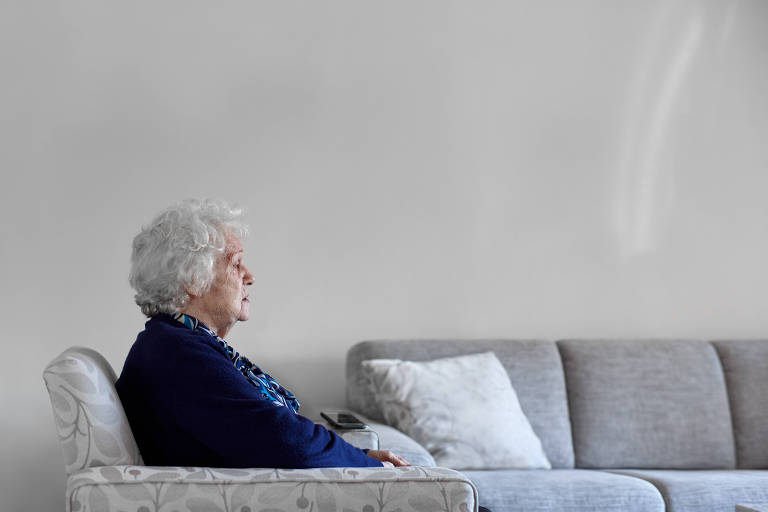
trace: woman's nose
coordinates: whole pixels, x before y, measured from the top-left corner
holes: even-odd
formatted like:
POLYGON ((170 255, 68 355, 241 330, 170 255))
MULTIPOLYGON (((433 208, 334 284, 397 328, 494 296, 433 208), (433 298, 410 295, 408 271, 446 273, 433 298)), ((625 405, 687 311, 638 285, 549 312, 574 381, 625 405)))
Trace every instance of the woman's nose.
POLYGON ((254 276, 246 266, 244 277, 243 278, 244 284, 248 285, 252 285, 254 281, 254 276))

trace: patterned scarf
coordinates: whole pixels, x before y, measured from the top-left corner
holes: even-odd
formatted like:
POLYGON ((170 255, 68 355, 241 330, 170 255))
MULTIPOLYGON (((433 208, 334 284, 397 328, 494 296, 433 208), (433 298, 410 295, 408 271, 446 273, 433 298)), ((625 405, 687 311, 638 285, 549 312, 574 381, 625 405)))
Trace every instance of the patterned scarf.
POLYGON ((194 317, 181 313, 170 315, 180 323, 193 330, 199 330, 213 337, 225 350, 229 358, 237 369, 244 375, 246 379, 258 389, 263 398, 270 400, 276 405, 289 407, 296 414, 300 406, 298 399, 289 391, 283 387, 274 379, 254 364, 246 357, 240 354, 215 333, 194 317))

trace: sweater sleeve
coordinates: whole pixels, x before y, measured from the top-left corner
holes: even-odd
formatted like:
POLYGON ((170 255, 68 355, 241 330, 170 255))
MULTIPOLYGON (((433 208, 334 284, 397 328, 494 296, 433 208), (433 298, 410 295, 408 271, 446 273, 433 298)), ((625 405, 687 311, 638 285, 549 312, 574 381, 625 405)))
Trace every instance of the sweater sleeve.
POLYGON ((174 370, 173 391, 173 415, 178 427, 197 440, 221 467, 267 467, 286 468, 382 466, 381 462, 343 440, 336 434, 285 407, 262 397, 257 390, 232 364, 224 355, 198 338, 179 351, 174 370))

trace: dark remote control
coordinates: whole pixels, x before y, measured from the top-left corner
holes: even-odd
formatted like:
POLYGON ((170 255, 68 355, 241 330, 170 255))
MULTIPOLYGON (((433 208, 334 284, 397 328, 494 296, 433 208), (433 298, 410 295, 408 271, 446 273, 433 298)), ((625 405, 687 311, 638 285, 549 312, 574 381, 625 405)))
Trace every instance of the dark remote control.
POLYGON ((350 413, 344 412, 327 412, 323 411, 320 415, 324 418, 333 426, 340 429, 360 429, 365 428, 366 425, 358 418, 350 413))

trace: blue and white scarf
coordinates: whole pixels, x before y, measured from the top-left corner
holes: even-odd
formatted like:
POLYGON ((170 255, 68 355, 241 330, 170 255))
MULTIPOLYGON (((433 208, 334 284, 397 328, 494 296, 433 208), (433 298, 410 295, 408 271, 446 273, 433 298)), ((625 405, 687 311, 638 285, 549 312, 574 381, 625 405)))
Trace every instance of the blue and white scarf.
POLYGON ((193 330, 199 330, 213 337, 225 350, 229 358, 237 369, 245 376, 248 381, 256 387, 264 398, 270 400, 276 405, 289 407, 296 414, 300 406, 298 399, 289 391, 283 387, 274 379, 254 364, 246 357, 240 354, 215 333, 194 317, 182 313, 178 313, 171 316, 178 322, 193 330))

